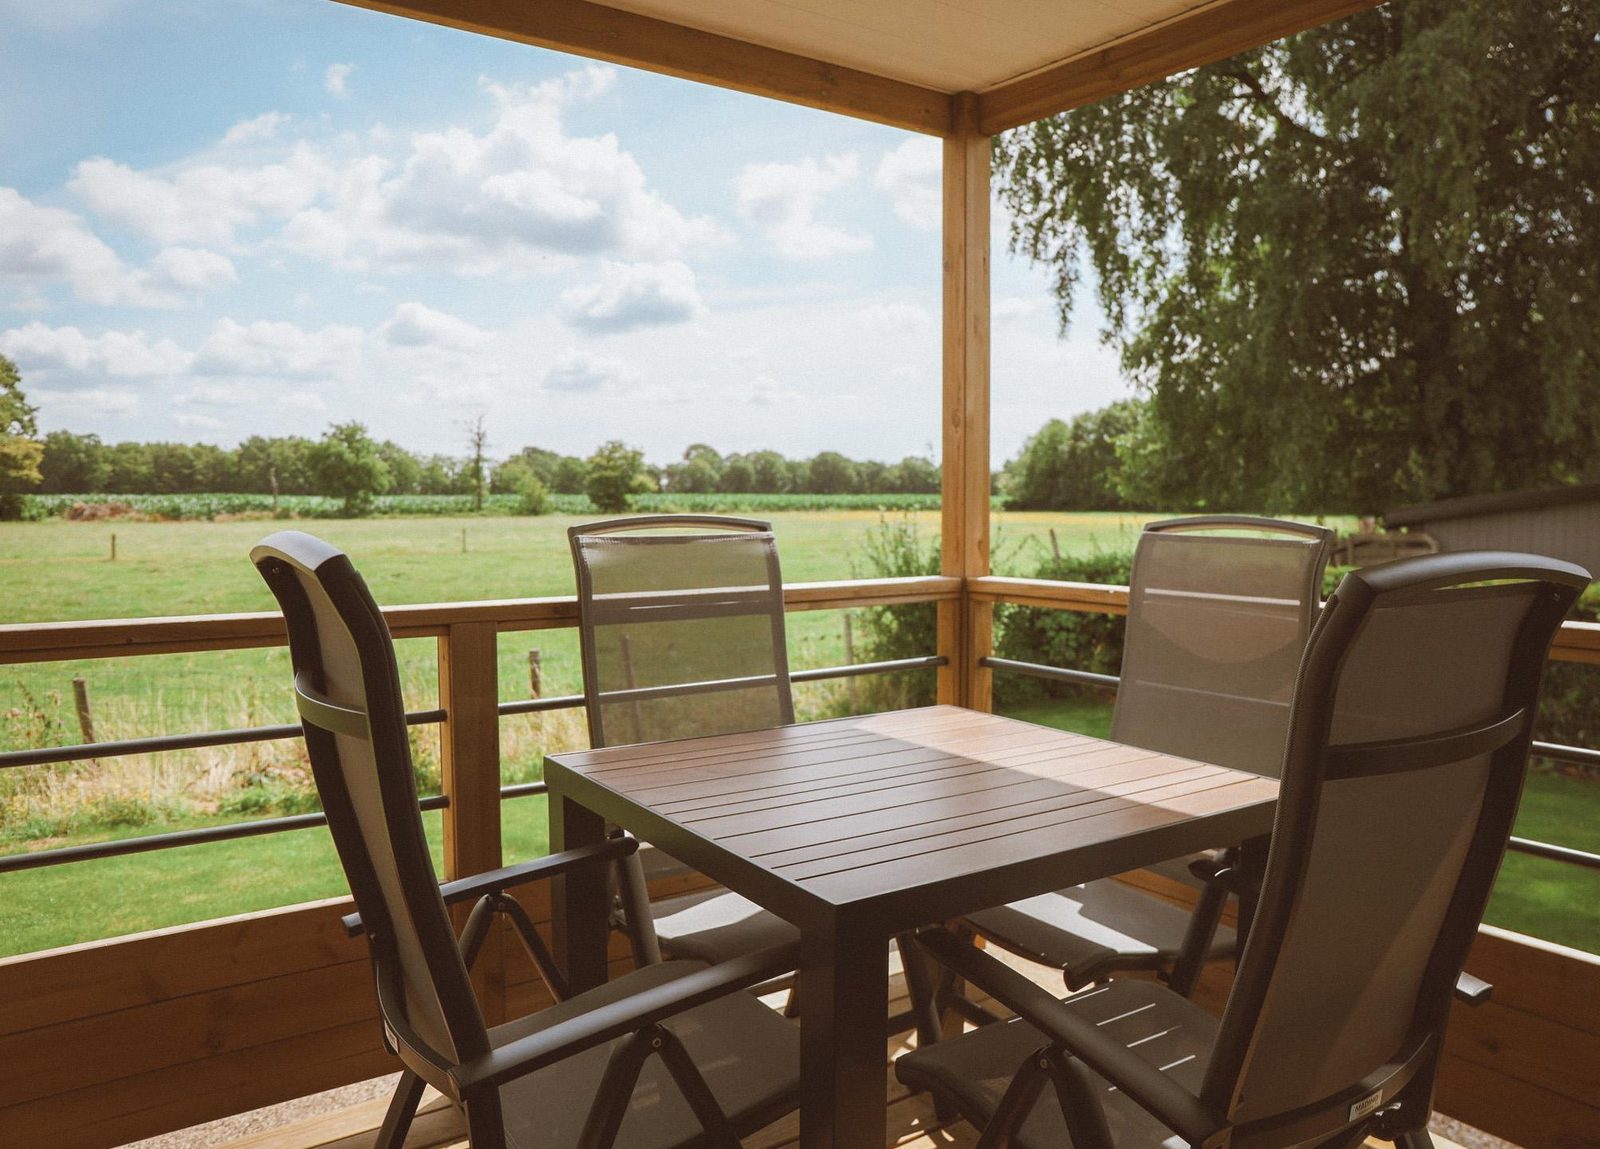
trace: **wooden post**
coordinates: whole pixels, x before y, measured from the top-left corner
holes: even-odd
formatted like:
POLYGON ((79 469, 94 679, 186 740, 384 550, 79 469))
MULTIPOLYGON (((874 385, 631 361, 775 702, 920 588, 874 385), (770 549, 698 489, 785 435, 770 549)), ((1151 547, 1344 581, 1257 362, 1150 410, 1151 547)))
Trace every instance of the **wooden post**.
POLYGON ((81 676, 75 676, 72 681, 76 711, 83 742, 89 744, 97 741, 86 679, 81 676))
POLYGON ((113 532, 110 536, 110 561, 115 562, 117 558, 117 553, 116 534, 113 532))
MULTIPOLYGON (((498 695, 497 628, 493 622, 464 622, 450 624, 438 641, 439 699, 447 715, 439 729, 443 789, 450 802, 443 812, 443 847, 445 878, 454 879, 502 866, 498 695)), ((505 967, 499 926, 494 928, 473 972, 480 1000, 491 1025, 505 1016, 505 967)))
POLYGON ((540 649, 530 649, 528 653, 528 659, 530 690, 529 698, 538 700, 542 695, 542 654, 540 649))
MULTIPOLYGON (((941 497, 941 574, 972 578, 989 574, 989 428, 990 392, 989 253, 990 139, 977 128, 978 98, 971 92, 954 97, 954 128, 943 144, 943 446, 941 497)), ((937 701, 990 710, 990 672, 978 667, 977 660, 991 652, 992 606, 971 603, 964 590, 961 600, 938 606, 938 652, 951 660, 938 673, 937 701)))
MULTIPOLYGON (((854 665, 856 661, 853 638, 852 612, 846 610, 843 614, 843 635, 845 651, 845 661, 847 665, 854 665)), ((858 679, 855 675, 846 679, 851 713, 858 712, 858 679)))

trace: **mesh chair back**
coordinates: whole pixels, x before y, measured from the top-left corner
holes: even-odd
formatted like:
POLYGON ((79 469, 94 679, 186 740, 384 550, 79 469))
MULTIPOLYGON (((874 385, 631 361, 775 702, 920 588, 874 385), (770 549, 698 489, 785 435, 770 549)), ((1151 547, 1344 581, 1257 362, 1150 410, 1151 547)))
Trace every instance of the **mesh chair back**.
POLYGON ((1516 812, 1546 652, 1562 617, 1587 582, 1587 573, 1568 564, 1521 555, 1464 553, 1414 559, 1351 573, 1341 582, 1310 640, 1298 683, 1277 817, 1260 906, 1226 1011, 1205 1089, 1240 1122, 1280 1121, 1293 1110, 1324 1105, 1330 1121, 1386 1105, 1441 1039, 1451 991, 1487 899, 1516 812))
POLYGON ((1320 601, 1320 584, 1333 536, 1330 529, 1285 521, 1237 516, 1209 516, 1150 523, 1141 534, 1133 564, 1121 675, 1111 730, 1112 740, 1271 776, 1281 768, 1295 674, 1320 601))
POLYGON ((712 516, 647 515, 574 526, 568 530, 577 576, 585 695, 591 742, 595 747, 767 728, 794 722, 787 662, 781 579, 775 541, 768 522, 712 516))
POLYGON ((419 812, 398 675, 389 629, 364 582, 344 553, 310 535, 293 531, 274 534, 253 549, 250 556, 280 604, 287 622, 297 701, 315 779, 333 837, 369 941, 386 1029, 410 1062, 443 1059, 457 1063, 487 1050, 487 1035, 438 887, 419 812))

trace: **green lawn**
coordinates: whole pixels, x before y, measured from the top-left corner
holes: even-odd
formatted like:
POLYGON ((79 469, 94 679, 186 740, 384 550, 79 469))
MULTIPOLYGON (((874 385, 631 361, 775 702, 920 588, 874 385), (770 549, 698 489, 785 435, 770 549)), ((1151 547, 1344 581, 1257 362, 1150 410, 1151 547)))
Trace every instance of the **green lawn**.
MULTIPOLYGON (((319 828, 0 875, 0 957, 150 929, 343 895, 348 892, 328 832, 319 828)), ((541 856, 549 851, 543 797, 511 799, 503 805, 503 850, 507 863, 541 856)), ((442 865, 440 813, 431 811, 423 816, 436 866, 442 865)), ((115 839, 127 834, 100 833, 81 836, 82 841, 115 839)), ((213 818, 191 820, 193 828, 231 820, 213 818)))
MULTIPOLYGON (((352 521, 0 524, 0 623, 266 610, 272 602, 246 559, 249 546, 277 527, 301 525, 350 550, 382 603, 406 603, 571 594, 565 529, 575 518, 430 518, 352 521), (109 562, 110 534, 117 535, 117 562, 109 562)), ((344 890, 324 831, 317 830, 0 876, 0 952, 10 953, 329 896, 344 890)), ((78 741, 70 694, 74 674, 88 680, 101 739, 292 721, 286 652, 269 649, 0 667, 0 749, 78 741)), ((154 755, 99 765, 9 771, 0 782, 0 798, 27 787, 84 812, 74 823, 23 822, 0 803, 0 853, 238 819, 216 797, 246 787, 305 786, 297 743, 282 743, 205 753, 154 755), (147 823, 107 830, 108 821, 147 823)), ((1600 952, 1600 876, 1557 863, 1511 856, 1490 909, 1490 922, 1600 952)), ((1054 543, 1065 553, 1130 548, 1145 515, 997 513, 994 566, 999 573, 1030 574, 1054 543)), ((831 511, 773 514, 787 581, 818 581, 871 573, 859 568, 862 541, 880 520, 875 512, 831 511)), ((1537 772, 1531 776, 1517 830, 1523 836, 1600 851, 1600 785, 1537 772)), ((575 636, 568 630, 501 636, 501 697, 527 697, 528 650, 542 654, 545 695, 579 690, 575 636)), ((507 778, 535 777, 541 748, 582 741, 581 717, 569 714, 507 719, 502 728, 507 778)), ((843 615, 829 610, 790 616, 791 663, 797 668, 844 662, 843 615)), ((415 709, 436 704, 436 650, 432 639, 399 643, 408 703, 415 709)), ((506 804, 507 857, 531 856, 544 848, 543 802, 522 800, 506 804)), ((1105 735, 1109 707, 1052 702, 1012 711, 1018 718, 1105 735)), ((813 685, 796 689, 802 717, 846 704, 848 686, 813 685)), ((910 514, 927 544, 938 534, 937 513, 910 514)), ((419 759, 429 761, 431 738, 421 735, 419 759)))

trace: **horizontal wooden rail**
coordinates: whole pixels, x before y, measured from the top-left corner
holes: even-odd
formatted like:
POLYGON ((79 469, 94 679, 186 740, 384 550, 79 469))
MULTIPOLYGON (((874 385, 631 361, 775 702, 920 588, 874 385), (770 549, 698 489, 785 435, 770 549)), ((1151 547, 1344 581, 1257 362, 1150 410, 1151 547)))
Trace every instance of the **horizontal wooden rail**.
MULTIPOLYGON (((967 580, 968 595, 973 601, 1121 615, 1127 614, 1128 586, 989 576, 967 580)), ((1569 621, 1563 624, 1550 650, 1550 660, 1600 664, 1600 623, 1569 621)))
MULTIPOLYGON (((277 612, 250 613, 0 625, 0 664, 102 658, 275 646, 285 644, 283 621, 277 612)), ((570 628, 578 625, 577 604, 572 596, 392 606, 382 610, 395 638, 437 637, 453 625, 491 622, 499 632, 570 628)), ((822 610, 959 600, 962 588, 959 578, 927 576, 787 584, 784 589, 785 607, 791 611, 822 610)))

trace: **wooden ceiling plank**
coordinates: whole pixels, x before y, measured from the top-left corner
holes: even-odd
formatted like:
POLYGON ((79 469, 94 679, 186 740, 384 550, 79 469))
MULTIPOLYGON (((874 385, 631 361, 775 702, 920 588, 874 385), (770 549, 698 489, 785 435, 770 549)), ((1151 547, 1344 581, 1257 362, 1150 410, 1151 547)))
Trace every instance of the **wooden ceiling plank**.
POLYGON ((987 91, 979 96, 979 129, 990 135, 1154 82, 1191 68, 1221 60, 1277 39, 1375 7, 1382 0, 1219 0, 1156 26, 987 91))
POLYGON ((932 89, 581 0, 339 0, 341 3, 774 98, 933 135, 948 135, 952 120, 952 97, 932 89))

